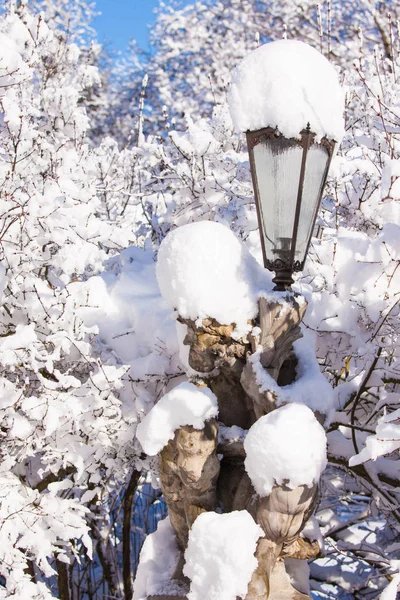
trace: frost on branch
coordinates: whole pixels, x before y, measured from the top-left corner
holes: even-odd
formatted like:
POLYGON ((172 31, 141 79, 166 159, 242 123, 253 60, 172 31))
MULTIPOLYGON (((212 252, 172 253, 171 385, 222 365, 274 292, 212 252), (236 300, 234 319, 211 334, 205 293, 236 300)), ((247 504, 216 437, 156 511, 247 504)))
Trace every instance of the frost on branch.
POLYGON ((245 464, 246 470, 257 492, 261 497, 268 496, 275 485, 284 485, 292 489, 302 485, 310 487, 317 483, 327 463, 326 450, 326 436, 324 430, 308 407, 293 403, 277 409, 259 419, 250 429, 244 441, 244 447, 246 454, 245 464))
POLYGON ((349 463, 350 466, 355 466, 371 460, 375 461, 378 457, 390 454, 400 448, 400 408, 392 412, 382 416, 379 420, 376 426, 376 433, 367 437, 365 441, 365 446, 360 453, 350 458, 349 463))
POLYGON ((320 138, 325 136, 340 143, 344 133, 343 121, 344 101, 344 94, 339 82, 335 69, 323 55, 313 48, 303 42, 291 40, 281 40, 260 46, 244 58, 232 75, 232 83, 229 93, 229 106, 236 131, 257 130, 268 126, 276 129, 287 138, 299 137, 300 132, 309 124, 312 131, 320 138))
POLYGON ((6 596, 29 598, 54 596, 49 583, 65 569, 72 569, 77 553, 92 558, 92 543, 105 511, 100 499, 112 478, 123 476, 125 460, 124 437, 118 437, 126 427, 119 396, 120 381, 126 370, 121 363, 98 351, 92 343, 97 330, 83 322, 78 310, 88 304, 82 281, 102 270, 107 251, 116 247, 111 226, 98 218, 100 204, 95 185, 96 175, 91 153, 85 141, 89 121, 80 100, 83 89, 98 80, 97 70, 81 61, 80 49, 53 32, 40 17, 32 15, 24 5, 13 7, 0 18, 2 46, 0 65, 1 111, 0 201, 2 226, 0 244, 2 303, 0 309, 0 401, 1 441, 0 486, 2 493, 2 523, 0 529, 0 573, 6 596), (99 518, 94 526, 94 514, 99 518))

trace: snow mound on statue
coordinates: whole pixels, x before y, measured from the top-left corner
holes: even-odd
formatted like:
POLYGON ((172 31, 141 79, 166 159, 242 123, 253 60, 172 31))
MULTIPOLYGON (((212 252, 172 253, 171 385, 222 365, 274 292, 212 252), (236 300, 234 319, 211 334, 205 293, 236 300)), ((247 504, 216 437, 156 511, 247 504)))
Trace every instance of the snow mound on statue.
POLYGON ((326 436, 324 430, 308 407, 300 404, 289 404, 275 410, 259 419, 250 429, 243 444, 246 453, 245 468, 259 496, 268 496, 274 486, 284 484, 292 489, 302 485, 310 487, 317 482, 327 463, 326 450, 326 436))
POLYGON ((310 46, 302 42, 293 40, 280 40, 263 45, 246 56, 232 73, 232 84, 228 96, 230 110, 235 129, 239 131, 257 130, 269 126, 277 129, 287 138, 298 138, 301 131, 309 124, 312 131, 320 138, 324 136, 339 142, 344 134, 343 114, 344 110, 344 93, 339 84, 336 70, 323 55, 310 46))
POLYGON ((211 390, 206 387, 200 389, 187 381, 179 385, 163 396, 138 425, 136 435, 144 450, 148 455, 153 456, 160 452, 169 440, 173 439, 175 430, 186 425, 190 425, 197 429, 202 429, 206 421, 218 416, 218 406, 217 399, 211 390))
POLYGON ((190 592, 187 596, 188 600, 236 600, 237 597, 244 598, 252 575, 258 564, 254 555, 258 539, 264 535, 263 531, 246 510, 222 514, 211 512, 201 514, 196 520, 189 534, 189 540, 185 555, 186 563, 184 569, 184 574, 191 579, 190 592))
POLYGON ((175 533, 170 522, 169 517, 159 522, 155 532, 147 536, 143 544, 140 554, 140 558, 134 586, 133 600, 147 600, 148 596, 159 594, 180 594, 179 584, 171 582, 172 577, 176 568, 179 557, 179 550, 176 541, 175 533))
POLYGON ((236 336, 240 337, 249 331, 248 320, 254 318, 258 311, 257 303, 261 289, 269 291, 272 287, 269 275, 260 266, 241 241, 226 227, 216 222, 202 221, 182 226, 169 233, 160 246, 156 273, 161 292, 169 307, 176 309, 181 317, 195 320, 210 317, 215 319, 221 324, 236 324, 236 336))

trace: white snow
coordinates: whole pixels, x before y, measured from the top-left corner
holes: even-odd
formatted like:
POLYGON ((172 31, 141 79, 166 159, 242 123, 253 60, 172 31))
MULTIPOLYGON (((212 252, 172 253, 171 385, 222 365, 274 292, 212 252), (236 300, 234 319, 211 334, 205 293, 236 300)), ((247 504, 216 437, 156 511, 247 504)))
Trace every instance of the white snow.
POLYGON ((322 551, 324 548, 324 541, 320 527, 318 521, 315 516, 311 516, 305 525, 300 535, 304 538, 310 541, 318 541, 319 545, 322 551))
POLYGON ((174 531, 170 522, 169 517, 159 522, 155 532, 147 536, 143 544, 140 555, 140 559, 134 585, 133 600, 147 600, 147 597, 152 595, 170 592, 172 591, 170 581, 178 562, 179 552, 174 531))
POLYGON ((326 436, 324 430, 308 407, 300 404, 289 404, 275 410, 259 419, 249 430, 244 443, 244 448, 246 453, 245 468, 259 496, 268 496, 275 485, 280 485, 284 484, 293 489, 301 485, 311 486, 317 482, 327 463, 326 450, 326 436))
POLYGON ((86 326, 98 328, 100 337, 124 363, 132 365, 129 374, 133 380, 143 379, 149 373, 162 375, 172 371, 174 367, 170 362, 170 357, 179 351, 175 333, 176 322, 171 316, 169 307, 163 302, 158 287, 155 272, 154 253, 150 250, 145 250, 131 246, 123 251, 115 260, 114 269, 98 276, 93 276, 80 286, 71 287, 75 302, 79 308, 79 314, 86 326), (167 353, 160 353, 159 346, 161 340, 167 353))
POLYGON ((294 342, 293 349, 298 361, 296 372, 296 380, 289 385, 280 387, 263 367, 260 361, 261 350, 257 350, 249 359, 261 392, 270 391, 276 395, 277 405, 292 403, 304 404, 314 411, 327 415, 326 421, 329 422, 333 411, 334 398, 333 389, 321 371, 315 353, 315 347, 311 335, 304 331, 304 337, 294 342))
POLYGON ((228 427, 220 423, 218 431, 218 440, 219 444, 228 444, 238 442, 243 443, 245 438, 247 434, 247 430, 235 425, 228 427))
POLYGON ((343 114, 344 110, 344 93, 339 84, 336 70, 323 55, 310 46, 302 42, 293 40, 280 40, 263 45, 246 56, 232 73, 232 83, 228 97, 230 110, 236 131, 257 130, 268 126, 276 128, 287 138, 299 137, 300 132, 310 124, 311 130, 320 138, 324 136, 339 142, 344 134, 343 114))
POLYGON ((262 289, 269 291, 272 287, 269 274, 261 267, 239 239, 227 227, 215 222, 202 221, 181 226, 168 234, 160 246, 156 273, 161 292, 169 307, 176 309, 181 317, 193 319, 212 317, 222 324, 235 323, 237 337, 249 332, 248 320, 254 318, 258 311, 257 301, 262 289))
POLYGON ((390 563, 391 568, 395 569, 396 571, 391 580, 389 584, 384 590, 380 596, 379 600, 396 600, 398 597, 398 591, 400 588, 400 560, 391 560, 390 563))
POLYGON ((305 594, 310 594, 310 568, 307 560, 303 560, 287 558, 284 559, 285 567, 286 571, 289 576, 291 584, 299 591, 305 594))
POLYGON ((218 405, 216 397, 208 387, 198 388, 190 382, 183 382, 162 397, 159 401, 149 412, 137 427, 137 437, 147 455, 153 456, 160 452, 169 440, 173 439, 175 430, 185 425, 190 425, 197 429, 202 429, 206 421, 218 415, 218 405))
POLYGON ((376 427, 376 434, 370 435, 366 438, 364 447, 359 454, 352 456, 349 460, 349 466, 355 466, 361 464, 369 460, 375 460, 379 457, 392 452, 400 448, 400 408, 392 413, 384 415, 380 418, 376 427))
POLYGON ((7 282, 6 271, 5 267, 0 262, 0 300, 2 296, 7 282))
POLYGON ((235 600, 246 596, 248 584, 257 565, 257 560, 254 555, 258 539, 264 535, 263 530, 255 522, 249 513, 245 510, 222 514, 211 512, 201 514, 196 520, 189 534, 188 546, 185 555, 186 563, 184 569, 184 574, 191 579, 190 591, 188 595, 188 600, 235 600))

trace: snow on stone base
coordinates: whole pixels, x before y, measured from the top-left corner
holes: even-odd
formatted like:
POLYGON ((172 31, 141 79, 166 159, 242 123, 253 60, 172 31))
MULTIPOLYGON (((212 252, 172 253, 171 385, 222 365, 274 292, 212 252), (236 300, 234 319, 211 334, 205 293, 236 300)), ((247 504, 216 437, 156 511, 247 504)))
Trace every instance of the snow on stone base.
POLYGON ((197 429, 202 429, 206 421, 218 416, 218 403, 216 397, 208 387, 199 388, 188 382, 183 382, 162 397, 138 425, 136 433, 138 439, 146 453, 151 456, 158 454, 169 441, 174 438, 175 430, 186 425, 190 425, 197 429))
POLYGON ((327 463, 326 448, 326 437, 325 432, 310 409, 303 405, 294 403, 283 406, 260 418, 250 429, 244 442, 244 447, 246 454, 245 467, 255 489, 260 496, 268 496, 274 486, 284 484, 293 489, 301 485, 311 486, 317 482, 327 463))
POLYGON ((188 600, 235 600, 246 596, 248 584, 258 563, 254 555, 258 539, 264 535, 261 527, 257 525, 249 513, 245 510, 222 514, 211 512, 201 514, 196 520, 190 532, 188 545, 185 555, 186 563, 184 569, 184 574, 191 579, 190 591, 188 595, 188 600))
POLYGON ((311 130, 320 138, 325 136, 340 143, 344 133, 344 93, 339 83, 335 69, 321 53, 303 42, 292 40, 281 40, 266 44, 249 53, 232 73, 232 84, 228 95, 229 106, 235 129, 239 131, 257 130, 269 126, 277 129, 287 138, 299 138, 300 132, 310 124, 311 130))
POLYGON ((179 556, 179 552, 174 531, 170 522, 169 517, 159 522, 155 532, 147 536, 142 547, 136 578, 134 584, 133 600, 147 600, 148 596, 169 594, 178 590, 171 590, 170 583, 178 562, 179 556))

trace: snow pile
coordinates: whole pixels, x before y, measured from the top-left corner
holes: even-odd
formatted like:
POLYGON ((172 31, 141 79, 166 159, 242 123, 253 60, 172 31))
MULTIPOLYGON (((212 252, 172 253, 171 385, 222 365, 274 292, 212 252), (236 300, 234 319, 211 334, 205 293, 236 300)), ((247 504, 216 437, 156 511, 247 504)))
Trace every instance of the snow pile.
POLYGON ((284 562, 286 571, 290 581, 291 585, 297 589, 300 593, 307 594, 310 598, 310 568, 307 560, 302 560, 289 558, 285 558, 284 562))
POLYGON ((215 222, 202 221, 185 225, 170 232, 162 243, 158 254, 157 277, 162 295, 170 307, 176 309, 181 317, 193 319, 212 317, 222 324, 236 323, 238 336, 244 335, 249 330, 248 321, 256 316, 258 311, 257 301, 262 288, 268 290, 272 287, 269 276, 245 247, 227 227, 215 222))
POLYGON ((315 353, 314 345, 309 334, 305 333, 304 337, 294 342, 293 349, 298 361, 296 372, 296 381, 286 386, 279 386, 276 382, 263 367, 260 361, 262 349, 258 350, 248 359, 251 365, 261 392, 271 391, 275 394, 277 405, 292 403, 304 404, 314 411, 327 415, 326 421, 329 421, 333 411, 334 395, 332 387, 320 370, 315 353))
POLYGON ((246 56, 232 74, 232 83, 229 94, 229 105, 235 129, 239 131, 257 130, 269 126, 277 129, 288 138, 299 137, 299 133, 309 125, 318 138, 326 136, 339 142, 344 134, 343 114, 344 110, 344 93, 339 84, 335 69, 323 55, 310 46, 302 42, 293 40, 280 40, 261 46, 246 56))
POLYGON ((222 514, 211 512, 201 514, 196 520, 189 534, 188 546, 185 555, 186 563, 184 569, 184 574, 191 579, 190 592, 187 596, 188 600, 233 600, 246 597, 248 584, 257 565, 257 560, 254 555, 258 539, 264 535, 263 531, 260 526, 256 524, 250 514, 245 510, 222 514))
POLYGON ((148 596, 159 594, 178 592, 178 589, 172 589, 171 579, 177 565, 179 556, 179 551, 177 546, 175 533, 168 517, 159 523, 155 532, 147 536, 143 544, 140 556, 140 560, 134 584, 133 600, 147 600, 148 596))
POLYGON ((219 145, 213 134, 209 122, 205 119, 195 123, 188 113, 186 116, 186 130, 182 132, 174 130, 169 134, 174 143, 178 147, 188 156, 194 155, 202 156, 208 152, 219 152, 219 145))
POLYGON ((159 400, 137 427, 137 437, 145 452, 151 456, 156 455, 174 436, 175 430, 185 425, 190 425, 197 429, 203 429, 205 421, 218 416, 218 406, 217 399, 211 390, 206 387, 200 389, 188 382, 184 382, 173 389, 159 400))
POLYGON ((171 356, 177 354, 179 349, 175 334, 176 322, 171 316, 169 308, 163 301, 157 284, 153 251, 130 246, 108 262, 108 270, 98 276, 92 277, 82 284, 79 290, 73 289, 74 297, 79 308, 79 315, 88 327, 97 327, 102 340, 124 363, 132 365, 129 374, 133 380, 144 379, 148 373, 162 376, 175 371, 170 361, 171 356), (160 352, 160 342, 165 349, 165 354, 160 352))
POLYGON ((293 489, 301 485, 311 486, 317 482, 327 463, 326 450, 326 436, 324 431, 309 408, 300 404, 290 404, 277 409, 261 418, 250 428, 244 443, 244 448, 246 453, 245 468, 259 496, 269 496, 274 485, 280 485, 284 484, 293 489))
POLYGON ((300 536, 310 541, 317 541, 321 549, 325 548, 324 547, 324 541, 320 527, 319 522, 315 516, 311 516, 305 524, 301 532, 300 536))

